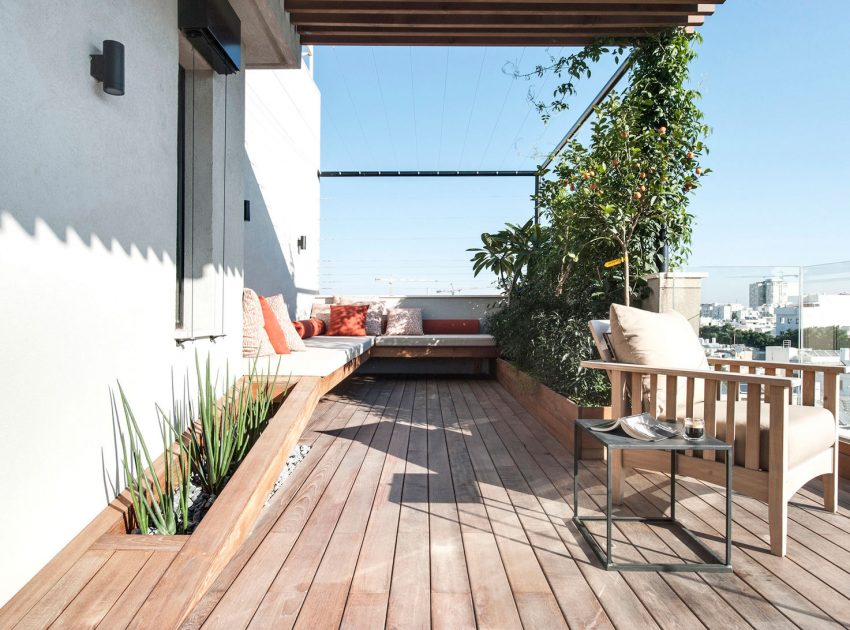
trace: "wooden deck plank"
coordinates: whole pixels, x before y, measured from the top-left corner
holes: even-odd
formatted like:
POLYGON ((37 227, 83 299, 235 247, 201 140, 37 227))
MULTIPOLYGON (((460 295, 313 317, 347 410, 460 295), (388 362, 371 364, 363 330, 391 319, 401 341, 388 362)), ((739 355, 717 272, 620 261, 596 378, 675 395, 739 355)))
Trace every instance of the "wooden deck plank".
POLYGON ((396 540, 401 502, 394 496, 398 487, 398 480, 403 478, 406 463, 415 389, 415 382, 406 382, 396 421, 395 427, 379 482, 351 585, 341 626, 348 628, 367 628, 384 626, 391 584, 396 540))
MULTIPOLYGON (((307 457, 300 463, 281 489, 272 499, 257 521, 250 536, 195 607, 183 625, 184 628, 198 628, 203 624, 236 580, 283 512, 290 504, 318 466, 323 462, 328 452, 336 441, 336 435, 330 433, 337 429, 343 429, 354 414, 354 407, 343 405, 331 420, 324 424, 324 428, 313 443, 307 457)), ((341 441, 337 448, 341 450, 345 446, 341 441)), ((334 467, 325 463, 326 469, 330 470, 334 467)))
MULTIPOLYGON (((385 382, 380 388, 378 398, 367 412, 364 422, 353 439, 352 443, 311 515, 304 526, 250 622, 249 627, 258 628, 277 628, 292 627, 333 533, 356 480, 370 445, 377 431, 383 408, 387 405, 392 387, 385 382)), ((282 531, 276 524, 272 531, 282 531)))
POLYGON ((391 628, 430 628, 430 577, 428 495, 428 469, 426 395, 424 380, 416 380, 406 466, 400 496, 401 503, 393 572, 389 597, 386 625, 391 628))
POLYGON ((474 470, 466 445, 448 382, 439 382, 438 387, 443 421, 459 521, 465 552, 468 576, 476 620, 480 628, 521 627, 521 622, 512 591, 486 511, 482 501, 474 470))
MULTIPOLYGON (((325 454, 284 510, 269 528, 253 553, 236 575, 231 585, 226 588, 220 600, 204 623, 204 628, 238 628, 247 626, 320 499, 352 444, 348 436, 356 436, 367 417, 367 410, 350 404, 346 411, 338 416, 337 420, 342 426, 335 427, 332 431, 341 431, 338 435, 328 435, 331 444, 325 454)), ((363 403, 368 406, 378 397, 378 389, 374 388, 370 391, 363 387, 363 403)))
MULTIPOLYGON (((567 627, 566 621, 513 506, 509 494, 501 477, 494 461, 493 448, 489 450, 482 436, 482 426, 490 421, 467 382, 452 385, 452 393, 456 409, 479 484, 480 490, 506 570, 523 625, 527 627, 543 627, 548 628, 567 627)), ((519 474, 513 470, 503 470, 502 474, 519 474)))
POLYGON ((67 607, 50 627, 58 629, 71 628, 95 628, 121 596, 153 554, 150 550, 117 550, 67 607))
POLYGON ((70 568, 23 617, 15 628, 25 629, 32 628, 36 629, 44 628, 52 624, 104 565, 114 553, 110 550, 91 550, 85 552, 70 568))
MULTIPOLYGON (((560 442, 522 407, 501 386, 496 389, 507 408, 512 410, 517 421, 513 426, 514 430, 522 433, 528 431, 550 450, 548 455, 540 454, 534 458, 546 477, 533 478, 533 489, 538 497, 544 511, 556 527, 559 536, 574 559, 584 579, 595 594, 611 622, 617 627, 658 627, 658 623, 645 604, 630 586, 627 575, 616 572, 610 572, 600 569, 591 549, 572 522, 572 475, 568 468, 572 461, 572 456, 560 442)), ((590 502, 583 485, 580 500, 583 511, 590 502)), ((656 589, 650 588, 648 592, 653 595, 656 589)))
MULTIPOLYGON (((838 627, 836 621, 825 609, 831 609, 840 616, 846 615, 850 607, 843 609, 839 599, 837 611, 831 599, 834 593, 824 587, 823 583, 801 569, 794 563, 770 554, 769 543, 757 537, 738 524, 737 513, 733 511, 736 526, 732 529, 735 551, 733 562, 736 573, 763 597, 769 601, 794 623, 801 627, 838 627)), ((702 536, 705 543, 717 552, 722 548, 721 536, 725 533, 725 520, 723 514, 704 501, 699 494, 703 490, 683 479, 677 491, 681 500, 676 515, 692 530, 702 536)), ((663 474, 644 471, 637 471, 655 484, 653 492, 662 496, 667 495, 666 485, 663 474)))
POLYGON ((141 606, 176 556, 178 552, 162 551, 154 552, 129 585, 100 622, 98 627, 107 630, 127 627, 141 606))
POLYGON ((401 405, 404 389, 404 381, 396 381, 389 402, 385 408, 353 487, 313 580, 297 618, 297 626, 305 628, 338 627, 342 619, 349 590, 385 462, 394 433, 396 418, 401 405))
POLYGON ((426 385, 427 438, 429 481, 428 491, 429 509, 431 579, 431 612, 432 622, 435 627, 454 628, 475 628, 475 619, 468 574, 453 484, 437 383, 430 378, 426 385))

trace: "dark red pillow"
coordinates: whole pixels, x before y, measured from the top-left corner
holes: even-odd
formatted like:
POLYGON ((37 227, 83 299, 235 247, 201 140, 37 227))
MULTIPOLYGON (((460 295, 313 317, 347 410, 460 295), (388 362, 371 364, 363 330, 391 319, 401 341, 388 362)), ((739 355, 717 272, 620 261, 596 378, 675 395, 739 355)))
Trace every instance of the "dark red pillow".
POLYGON ((331 305, 330 310, 330 321, 327 332, 328 336, 366 336, 365 322, 367 312, 369 307, 367 303, 366 305, 331 305))
POLYGON ((302 339, 306 339, 315 336, 325 334, 326 330, 325 324, 321 319, 313 318, 312 319, 296 321, 292 322, 297 332, 302 339))
POLYGON ((277 354, 290 354, 291 351, 286 340, 285 335, 271 307, 263 296, 258 296, 262 310, 264 321, 264 327, 274 349, 277 354))
POLYGON ((458 319, 454 320, 423 320, 423 332, 426 334, 480 334, 480 320, 476 319, 458 319))

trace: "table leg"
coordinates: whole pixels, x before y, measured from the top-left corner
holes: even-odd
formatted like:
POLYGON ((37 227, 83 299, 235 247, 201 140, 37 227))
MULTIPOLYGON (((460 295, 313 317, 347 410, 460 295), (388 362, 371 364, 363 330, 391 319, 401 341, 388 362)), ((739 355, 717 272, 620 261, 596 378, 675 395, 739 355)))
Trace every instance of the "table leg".
POLYGON ((670 480, 671 484, 670 488, 671 510, 671 520, 675 520, 676 516, 676 485, 677 463, 677 453, 675 450, 671 450, 671 475, 670 480))
POLYGON ((578 484, 579 462, 581 454, 581 437, 580 428, 577 421, 574 426, 574 477, 573 481, 574 491, 574 517, 578 517, 578 484))
POLYGON ((726 565, 731 567, 732 541, 731 543, 732 533, 732 482, 733 464, 732 449, 726 451, 725 457, 726 463, 726 565))
POLYGON ((612 487, 613 477, 612 472, 611 451, 616 449, 607 448, 607 474, 606 497, 606 562, 608 565, 612 564, 612 514, 613 510, 612 491, 612 487))

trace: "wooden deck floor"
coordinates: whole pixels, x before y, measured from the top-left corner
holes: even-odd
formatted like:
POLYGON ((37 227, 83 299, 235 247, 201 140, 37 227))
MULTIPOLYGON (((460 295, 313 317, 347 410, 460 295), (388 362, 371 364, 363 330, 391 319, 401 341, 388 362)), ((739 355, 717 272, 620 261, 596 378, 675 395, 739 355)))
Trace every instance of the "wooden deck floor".
MULTIPOLYGON (((572 523, 572 456, 494 380, 378 379, 351 377, 322 400, 301 441, 313 449, 262 513, 244 545, 199 602, 184 628, 451 628, 587 628, 719 628, 850 627, 850 484, 842 483, 840 515, 819 510, 817 492, 804 488, 789 511, 789 554, 784 560, 768 554, 766 504, 740 496, 735 497, 733 574, 616 573, 603 570, 572 523)), ((17 627, 158 628, 157 620, 138 612, 186 538, 178 536, 151 542, 145 537, 105 536, 37 600, 27 603, 17 627)), ((671 531, 638 523, 615 528, 615 554, 618 560, 663 562, 698 559, 696 553, 671 531)), ((713 549, 722 550, 724 496, 717 487, 682 478, 677 515, 713 549)), ((669 489, 666 475, 631 471, 623 513, 655 514, 668 507, 669 489)), ((598 511, 605 501, 603 462, 582 462, 580 503, 583 514, 598 511)))
MULTIPOLYGON (((850 627, 850 525, 847 486, 842 487, 842 513, 832 516, 817 509, 816 494, 804 489, 790 511, 789 557, 780 560, 768 553, 765 503, 735 496, 734 574, 615 573, 602 570, 572 524, 572 457, 493 380, 352 379, 324 399, 303 439, 313 449, 256 528, 248 543, 198 606, 188 626, 205 628, 462 627, 664 627, 850 627)), ((618 558, 650 561, 695 560, 698 556, 674 533, 636 522, 614 529, 618 558)), ((678 516, 716 550, 722 547, 724 497, 715 487, 685 478, 680 486, 678 516)), ((650 513, 666 508, 669 497, 665 475, 636 472, 629 475, 625 512, 650 513)), ((604 504, 603 462, 590 462, 582 467, 581 510, 594 511, 604 504)))

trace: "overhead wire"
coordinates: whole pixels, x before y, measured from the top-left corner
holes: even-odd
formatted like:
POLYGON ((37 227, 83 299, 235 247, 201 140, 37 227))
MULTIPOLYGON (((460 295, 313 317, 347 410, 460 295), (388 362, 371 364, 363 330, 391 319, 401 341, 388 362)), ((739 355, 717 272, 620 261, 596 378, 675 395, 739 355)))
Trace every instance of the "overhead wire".
POLYGON ((414 138, 415 160, 416 167, 419 168, 419 157, 418 134, 416 111, 416 98, 414 78, 415 68, 414 70, 413 47, 409 47, 410 71, 410 79, 412 100, 413 128, 414 138))
MULTIPOLYGON (((482 168, 496 131, 497 130, 509 98, 517 79, 513 77, 507 89, 495 122, 492 128, 483 152, 481 160, 479 163, 479 169, 483 169, 482 168)), ((521 64, 526 52, 527 48, 524 47, 519 59, 516 64, 516 68, 521 64)))
POLYGON ((463 162, 463 158, 465 153, 465 149, 473 115, 475 111, 475 105, 477 100, 477 96, 488 50, 486 46, 483 51, 477 79, 476 82, 473 95, 473 100, 469 110, 469 114, 463 140, 459 163, 459 169, 463 162))
POLYGON ((398 160, 395 143, 394 141, 384 94, 373 47, 370 50, 373 63, 373 67, 376 78, 385 121, 390 142, 391 149, 393 156, 394 163, 398 165, 398 160))
MULTIPOLYGON (((519 142, 520 136, 532 112, 536 111, 536 106, 534 102, 530 103, 527 111, 523 119, 520 124, 516 134, 507 148, 500 163, 500 165, 504 164, 510 151, 516 148, 517 143, 519 142)), ((538 88, 530 98, 535 99, 541 94, 546 86, 551 80, 555 74, 550 73, 543 81, 538 88)), ((559 58, 563 53, 563 48, 561 48, 558 54, 559 58)))
POLYGON ((451 48, 446 46, 446 56, 444 73, 444 77, 441 112, 439 138, 437 162, 437 168, 441 167, 440 166, 443 137, 443 132, 445 112, 448 73, 449 65, 449 55, 451 48))
POLYGON ((372 143, 370 143, 364 129, 360 115, 350 89, 348 82, 346 78, 346 74, 343 70, 336 50, 336 46, 333 46, 332 49, 339 73, 352 106, 358 126, 363 137, 365 147, 371 161, 374 163, 374 157, 371 150, 372 143))

